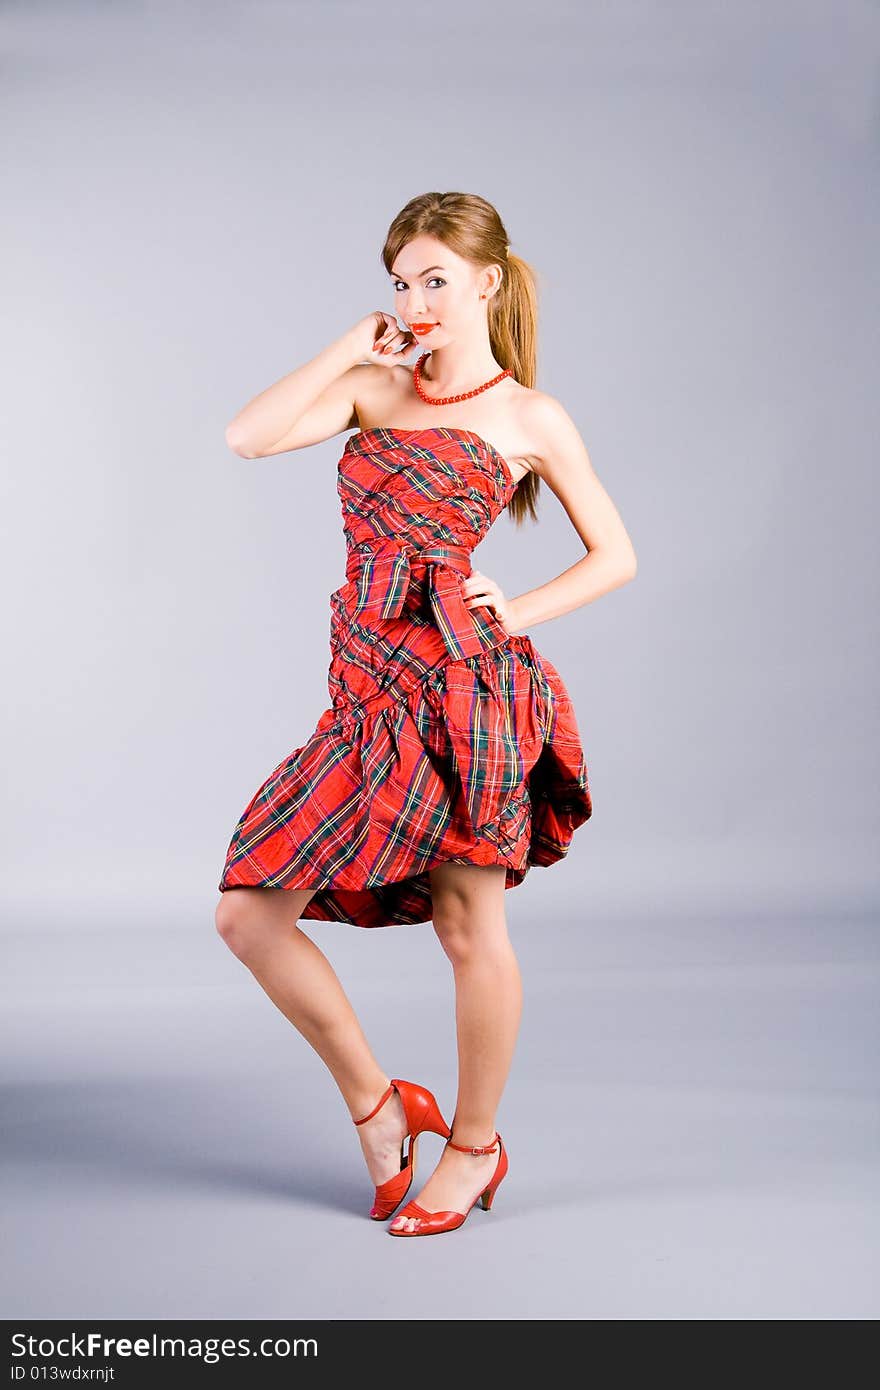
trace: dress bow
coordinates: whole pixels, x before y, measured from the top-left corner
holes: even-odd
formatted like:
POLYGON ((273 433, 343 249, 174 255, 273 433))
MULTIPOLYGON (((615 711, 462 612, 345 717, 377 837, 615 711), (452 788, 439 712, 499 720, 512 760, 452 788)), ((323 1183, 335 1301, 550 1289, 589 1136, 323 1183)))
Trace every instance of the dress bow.
POLYGON ((414 579, 426 577, 428 598, 434 621, 451 656, 456 659, 471 656, 504 643, 509 635, 495 612, 486 606, 467 607, 461 581, 471 573, 470 552, 466 546, 434 545, 417 550, 360 547, 352 552, 349 577, 356 580, 358 592, 353 611, 381 621, 403 616, 408 591, 414 579))

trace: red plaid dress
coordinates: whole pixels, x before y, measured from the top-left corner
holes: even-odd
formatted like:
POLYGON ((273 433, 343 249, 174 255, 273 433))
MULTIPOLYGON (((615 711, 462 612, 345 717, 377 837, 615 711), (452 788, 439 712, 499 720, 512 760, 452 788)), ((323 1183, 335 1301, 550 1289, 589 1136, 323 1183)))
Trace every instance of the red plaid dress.
POLYGON ((219 887, 222 892, 242 885, 315 890, 302 917, 374 927, 431 920, 430 868, 445 861, 506 866, 505 888, 520 885, 531 865, 549 865, 566 855, 574 830, 592 815, 587 769, 572 702, 557 671, 524 634, 509 635, 488 607, 467 608, 461 581, 471 573, 470 554, 514 495, 516 481, 501 454, 470 430, 441 427, 416 429, 370 428, 349 436, 339 463, 338 484, 347 549, 346 582, 330 596, 329 704, 308 741, 285 757, 254 794, 234 829, 219 887))

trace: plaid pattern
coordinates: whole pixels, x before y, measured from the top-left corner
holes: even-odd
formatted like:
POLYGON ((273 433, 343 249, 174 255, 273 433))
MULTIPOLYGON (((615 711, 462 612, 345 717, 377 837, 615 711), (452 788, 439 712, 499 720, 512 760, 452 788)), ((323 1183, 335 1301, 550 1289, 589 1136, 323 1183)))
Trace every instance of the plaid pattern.
POLYGON ((339 463, 338 484, 347 549, 346 582, 330 596, 329 704, 308 741, 289 754, 259 787, 239 819, 228 848, 219 890, 248 886, 313 889, 302 917, 374 927, 431 920, 430 868, 445 861, 506 866, 506 888, 521 884, 531 865, 550 865, 566 855, 574 830, 592 814, 588 773, 572 702, 558 672, 524 634, 509 635, 489 608, 468 609, 461 591, 462 578, 471 573, 470 554, 512 497, 516 482, 502 456, 471 431, 442 427, 411 430, 376 427, 349 436, 339 463))

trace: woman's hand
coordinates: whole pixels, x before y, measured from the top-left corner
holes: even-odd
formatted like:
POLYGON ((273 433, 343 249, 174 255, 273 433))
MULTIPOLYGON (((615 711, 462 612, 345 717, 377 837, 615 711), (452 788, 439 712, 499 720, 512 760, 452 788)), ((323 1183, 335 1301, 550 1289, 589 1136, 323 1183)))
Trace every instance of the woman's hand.
POLYGON ((497 583, 480 572, 475 570, 463 582, 462 588, 466 606, 470 609, 482 606, 491 608, 495 615, 501 623, 508 635, 512 635, 516 625, 513 608, 514 601, 507 599, 497 583))
POLYGON ((366 360, 386 366, 399 365, 401 358, 416 345, 416 338, 410 331, 401 329, 395 316, 380 310, 369 314, 355 326, 353 331, 355 342, 366 360))

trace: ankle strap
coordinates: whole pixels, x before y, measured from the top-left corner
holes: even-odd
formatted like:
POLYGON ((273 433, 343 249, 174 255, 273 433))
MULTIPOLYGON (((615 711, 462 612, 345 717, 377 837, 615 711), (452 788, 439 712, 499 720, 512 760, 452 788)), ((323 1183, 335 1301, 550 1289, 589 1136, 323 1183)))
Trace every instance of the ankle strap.
POLYGON ((353 1121, 354 1125, 361 1125, 373 1117, 387 1100, 393 1093, 395 1088, 393 1081, 386 1090, 378 1102, 368 1114, 361 1118, 353 1121))
POLYGON ((464 1146, 454 1143, 451 1138, 447 1139, 447 1145, 461 1152, 468 1153, 476 1156, 488 1153, 494 1152, 497 1144, 500 1144, 500 1137, 496 1131, 493 1141, 489 1144, 484 1146, 464 1146))

